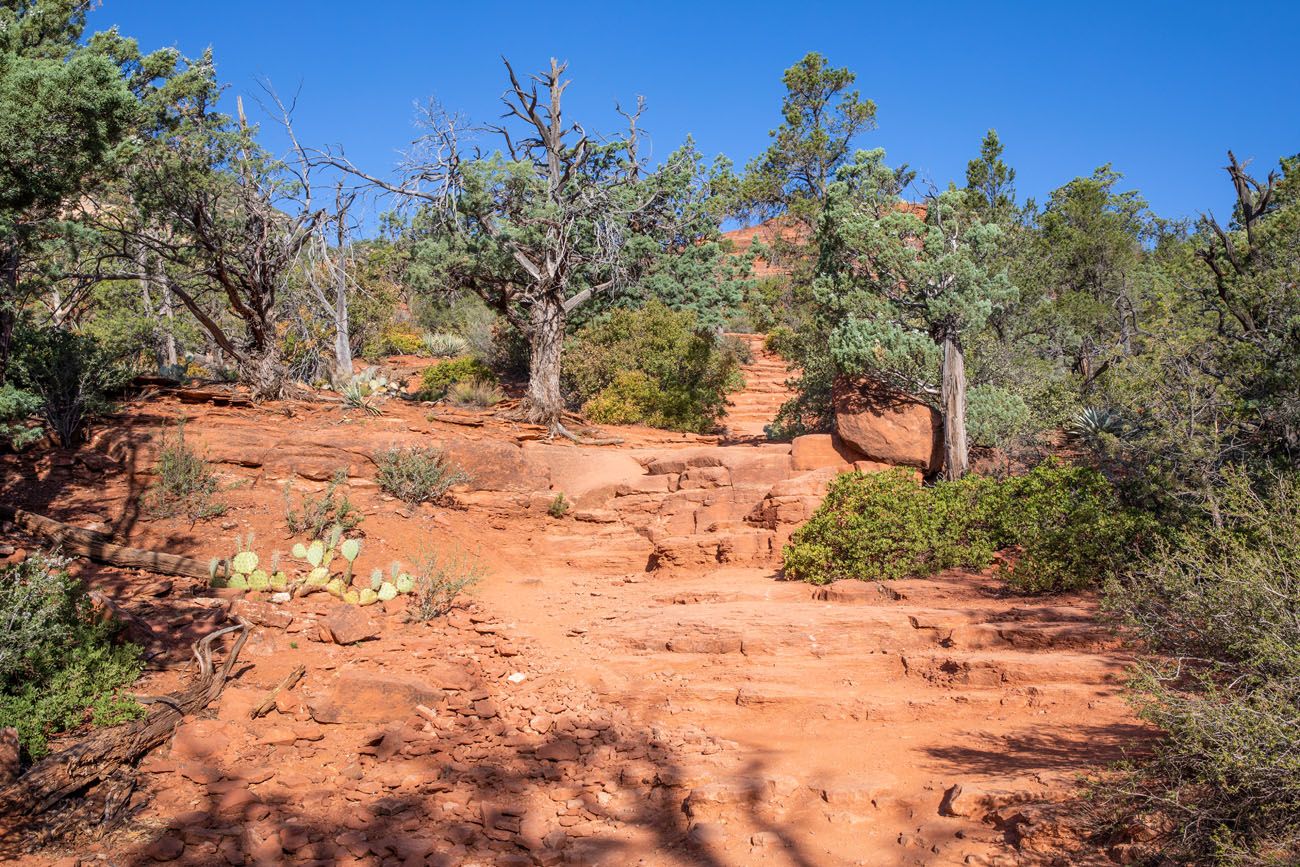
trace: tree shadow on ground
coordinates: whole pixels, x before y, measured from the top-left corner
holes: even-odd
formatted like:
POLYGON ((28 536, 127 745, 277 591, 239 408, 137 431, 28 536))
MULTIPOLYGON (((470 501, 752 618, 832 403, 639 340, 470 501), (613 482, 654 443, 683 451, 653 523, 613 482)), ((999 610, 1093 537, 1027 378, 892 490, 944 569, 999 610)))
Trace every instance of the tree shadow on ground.
POLYGON ((1132 723, 1118 723, 1104 726, 1071 726, 1068 734, 1032 731, 993 737, 972 731, 968 736, 986 741, 987 747, 953 745, 928 747, 925 753, 948 766, 973 774, 999 775, 1045 771, 1084 771, 1112 764, 1145 752, 1156 736, 1148 726, 1132 723))

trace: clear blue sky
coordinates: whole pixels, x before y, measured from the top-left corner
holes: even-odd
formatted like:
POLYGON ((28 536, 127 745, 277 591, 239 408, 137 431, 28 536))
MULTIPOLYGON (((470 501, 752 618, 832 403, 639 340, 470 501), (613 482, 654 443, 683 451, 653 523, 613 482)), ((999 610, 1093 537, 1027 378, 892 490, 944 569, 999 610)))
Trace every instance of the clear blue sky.
POLYGON ((339 0, 106 0, 90 21, 95 30, 117 24, 147 49, 173 45, 191 56, 212 45, 220 74, 234 93, 255 94, 257 77, 269 78, 283 95, 302 87, 296 121, 298 136, 311 144, 342 144, 359 165, 386 172, 412 134, 413 102, 431 95, 479 120, 497 116, 504 75, 499 56, 505 53, 519 69, 540 69, 552 54, 571 62, 570 116, 599 131, 619 128, 612 103, 645 94, 655 155, 664 156, 690 132, 706 154, 725 153, 740 165, 762 150, 779 118, 782 71, 811 49, 857 72, 859 89, 878 104, 880 129, 864 137, 862 146, 886 148, 891 162, 906 162, 939 183, 960 178, 987 127, 998 129, 1017 174, 1020 197, 1045 198, 1048 191, 1109 161, 1165 216, 1192 216, 1208 207, 1225 213, 1232 197, 1222 166, 1229 146, 1262 172, 1281 156, 1300 152, 1300 2, 1145 2, 815 2, 620 2, 514 3, 491 0, 343 2, 339 0))

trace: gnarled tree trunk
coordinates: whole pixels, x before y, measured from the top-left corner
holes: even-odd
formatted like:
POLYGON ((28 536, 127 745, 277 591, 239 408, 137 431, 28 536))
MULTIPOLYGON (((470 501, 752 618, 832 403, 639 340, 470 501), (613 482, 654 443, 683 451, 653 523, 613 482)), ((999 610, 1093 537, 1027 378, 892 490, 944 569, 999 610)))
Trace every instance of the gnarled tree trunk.
POLYGON ((944 425, 944 477, 949 480, 959 479, 966 474, 968 467, 968 450, 966 430, 966 380, 964 368, 964 355, 959 336, 949 332, 942 338, 941 385, 941 397, 944 425))
POLYGON ((530 366, 527 399, 528 420, 545 426, 554 434, 562 431, 563 400, 560 387, 561 362, 565 332, 565 318, 564 302, 556 293, 542 292, 529 310, 530 366))

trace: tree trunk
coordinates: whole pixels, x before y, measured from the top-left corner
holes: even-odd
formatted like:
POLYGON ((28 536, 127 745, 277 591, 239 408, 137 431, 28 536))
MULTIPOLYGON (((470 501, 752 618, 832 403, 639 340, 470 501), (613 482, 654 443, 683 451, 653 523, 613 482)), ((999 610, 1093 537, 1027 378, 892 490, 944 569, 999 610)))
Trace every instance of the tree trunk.
POLYGON ((336 375, 342 383, 350 380, 354 372, 350 341, 350 328, 347 298, 347 278, 345 264, 342 259, 343 253, 340 247, 336 278, 334 318, 336 329, 335 345, 336 367, 336 375))
POLYGON ((959 336, 952 334, 945 334, 942 341, 941 384, 941 398, 943 409, 944 431, 944 477, 949 480, 959 479, 966 474, 968 467, 968 451, 966 429, 966 380, 964 368, 964 356, 959 336))
POLYGON ((562 426, 563 401, 560 389, 561 360, 565 331, 565 313, 562 299, 557 293, 545 292, 530 309, 530 363, 527 408, 529 420, 545 426, 553 432, 558 432, 562 426))
POLYGON ((19 264, 19 251, 16 243, 6 248, 0 248, 0 385, 5 384, 10 354, 13 330, 16 322, 18 300, 17 291, 19 264))

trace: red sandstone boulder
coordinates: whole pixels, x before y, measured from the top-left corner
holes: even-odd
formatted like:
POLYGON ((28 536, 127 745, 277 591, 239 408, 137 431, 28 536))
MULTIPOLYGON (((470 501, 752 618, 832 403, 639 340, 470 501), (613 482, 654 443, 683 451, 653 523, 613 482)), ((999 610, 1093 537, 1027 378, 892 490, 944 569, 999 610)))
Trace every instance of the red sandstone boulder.
POLYGON ((877 382, 866 378, 840 377, 835 383, 832 396, 836 430, 845 443, 861 452, 868 459, 891 464, 917 467, 928 473, 936 472, 942 463, 942 421, 939 413, 913 398, 890 391, 877 382))
POLYGON ((794 438, 792 445, 793 470, 798 471, 807 471, 830 467, 848 470, 856 461, 865 460, 864 455, 835 434, 808 434, 794 438))

